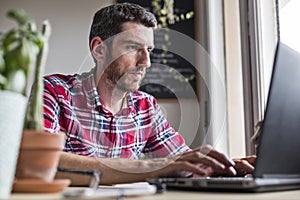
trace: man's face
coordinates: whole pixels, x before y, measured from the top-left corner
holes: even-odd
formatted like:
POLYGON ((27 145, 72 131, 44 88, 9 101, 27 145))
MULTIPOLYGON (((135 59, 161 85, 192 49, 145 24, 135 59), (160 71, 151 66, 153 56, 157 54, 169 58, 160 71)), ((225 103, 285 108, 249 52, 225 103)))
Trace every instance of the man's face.
POLYGON ((143 25, 131 22, 125 22, 122 27, 122 32, 114 37, 112 41, 111 48, 108 50, 106 62, 109 66, 104 71, 107 81, 118 89, 125 91, 135 91, 139 89, 142 80, 145 75, 147 67, 150 67, 150 52, 154 49, 153 29, 143 26, 143 25))

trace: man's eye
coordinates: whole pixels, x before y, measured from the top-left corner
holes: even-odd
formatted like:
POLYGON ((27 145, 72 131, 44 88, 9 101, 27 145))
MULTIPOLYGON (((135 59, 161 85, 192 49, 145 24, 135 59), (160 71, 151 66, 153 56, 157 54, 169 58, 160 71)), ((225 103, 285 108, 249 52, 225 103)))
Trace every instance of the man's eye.
POLYGON ((131 46, 127 46, 127 49, 133 51, 134 50, 138 50, 138 47, 134 45, 129 45, 131 46))

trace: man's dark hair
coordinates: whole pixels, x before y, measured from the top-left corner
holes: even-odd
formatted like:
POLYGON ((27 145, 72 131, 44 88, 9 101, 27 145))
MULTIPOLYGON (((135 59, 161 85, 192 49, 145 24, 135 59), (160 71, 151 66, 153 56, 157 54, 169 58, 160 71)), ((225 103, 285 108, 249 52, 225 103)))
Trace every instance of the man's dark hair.
POLYGON ((147 27, 151 27, 155 28, 157 26, 157 22, 155 16, 144 8, 138 5, 130 3, 122 3, 118 4, 114 4, 110 6, 102 8, 95 13, 91 27, 89 39, 89 43, 94 37, 99 36, 103 41, 121 32, 122 30, 122 24, 125 22, 135 22, 143 25, 147 27))

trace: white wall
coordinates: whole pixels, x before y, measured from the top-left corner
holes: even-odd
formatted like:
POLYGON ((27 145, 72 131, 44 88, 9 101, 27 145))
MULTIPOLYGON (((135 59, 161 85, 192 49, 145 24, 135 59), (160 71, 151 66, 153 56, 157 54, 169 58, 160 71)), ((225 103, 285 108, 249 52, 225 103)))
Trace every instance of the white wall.
POLYGON ((114 0, 90 0, 86 1, 78 0, 50 0, 52 1, 44 0, 0 0, 0 20, 1 18, 0 30, 6 30, 15 25, 13 21, 6 18, 6 13, 9 9, 22 8, 28 13, 29 17, 37 22, 38 27, 41 27, 42 21, 46 19, 50 21, 52 28, 52 32, 49 44, 49 51, 47 65, 45 71, 46 74, 53 73, 75 73, 81 71, 85 71, 91 68, 93 65, 89 52, 88 45, 88 36, 90 27, 94 13, 101 7, 111 4, 114 0))
POLYGON ((226 0, 224 3, 224 7, 225 43, 226 43, 225 48, 226 62, 227 100, 228 110, 227 108, 228 126, 228 131, 229 155, 232 157, 242 157, 246 155, 245 138, 244 114, 243 93, 243 84, 241 52, 240 22, 239 19, 239 0, 226 0))
POLYGON ((223 6, 223 0, 214 0, 212 1, 208 1, 209 17, 209 53, 212 64, 210 68, 210 77, 211 83, 210 87, 211 101, 211 105, 212 109, 211 114, 212 115, 211 120, 211 132, 208 132, 210 135, 211 144, 218 150, 223 152, 228 155, 229 154, 228 143, 227 110, 226 87, 226 78, 225 59, 224 44, 225 46, 224 37, 224 29, 223 6))

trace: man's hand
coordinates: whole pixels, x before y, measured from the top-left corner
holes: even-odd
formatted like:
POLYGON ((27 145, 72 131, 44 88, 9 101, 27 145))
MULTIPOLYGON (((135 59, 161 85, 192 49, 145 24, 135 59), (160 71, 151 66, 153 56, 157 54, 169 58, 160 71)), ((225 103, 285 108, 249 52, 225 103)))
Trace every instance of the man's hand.
POLYGON ((175 166, 176 166, 173 173, 172 175, 185 176, 201 177, 214 176, 251 176, 254 170, 254 164, 256 159, 256 155, 249 156, 242 158, 229 159, 223 154, 217 151, 210 146, 207 145, 202 147, 198 148, 186 153, 176 156, 174 160, 173 166, 169 166, 170 170, 175 166), (183 172, 179 173, 178 168, 182 169, 183 172), (178 170, 175 172, 175 169, 178 170))
MULTIPOLYGON (((256 158, 256 156, 255 155, 251 155, 243 158, 236 158, 232 160, 235 162, 234 168, 236 172, 236 174, 235 176, 243 177, 248 176, 252 176, 254 169, 254 165, 256 158)), ((216 170, 216 171, 211 175, 215 177, 218 176, 232 176, 232 175, 223 171, 216 170)))
POLYGON ((214 149, 209 145, 205 145, 207 146, 200 147, 189 152, 184 153, 171 158, 173 161, 168 163, 165 167, 160 170, 156 171, 155 176, 191 176, 191 175, 199 177, 210 176, 216 173, 225 173, 231 176, 235 176, 237 173, 234 168, 235 162, 228 158, 223 154, 214 149))
POLYGON ((254 169, 254 165, 256 158, 256 156, 254 155, 250 156, 248 156, 244 158, 239 158, 233 159, 235 163, 235 169, 237 172, 237 176, 251 176, 253 173, 254 169))

